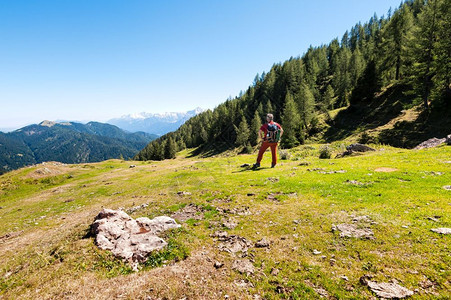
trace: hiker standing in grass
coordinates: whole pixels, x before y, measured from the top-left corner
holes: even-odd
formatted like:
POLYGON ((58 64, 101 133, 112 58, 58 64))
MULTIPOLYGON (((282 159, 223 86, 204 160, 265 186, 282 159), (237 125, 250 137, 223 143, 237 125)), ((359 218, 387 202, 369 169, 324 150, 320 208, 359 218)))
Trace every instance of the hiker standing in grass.
POLYGON ((283 133, 282 127, 277 123, 273 121, 273 114, 268 113, 266 117, 267 123, 262 125, 259 131, 259 137, 263 140, 258 155, 256 163, 253 166, 254 169, 260 167, 260 163, 262 159, 264 153, 269 146, 271 149, 272 157, 272 161, 271 168, 274 168, 277 162, 277 146, 280 139, 283 133))

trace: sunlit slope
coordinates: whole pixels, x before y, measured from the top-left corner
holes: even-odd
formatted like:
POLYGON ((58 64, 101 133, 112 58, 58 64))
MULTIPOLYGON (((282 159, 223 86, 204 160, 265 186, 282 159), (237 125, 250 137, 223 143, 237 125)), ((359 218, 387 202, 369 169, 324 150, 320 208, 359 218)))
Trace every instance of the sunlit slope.
MULTIPOLYGON (((289 160, 280 160, 276 168, 270 169, 270 153, 265 154, 261 169, 254 171, 240 165, 254 162, 256 155, 232 155, 207 158, 189 157, 189 152, 178 153, 178 159, 155 162, 138 162, 113 160, 92 164, 70 165, 47 163, 7 173, 0 177, 0 298, 65 298, 69 299, 92 298, 105 299, 109 298, 150 299, 165 297, 170 299, 191 298, 250 298, 317 298, 320 294, 326 297, 366 299, 374 294, 358 281, 362 275, 372 275, 375 282, 394 281, 415 292, 413 299, 450 298, 450 236, 431 232, 432 228, 451 227, 451 147, 443 146, 433 149, 409 150, 386 147, 364 155, 337 159, 318 159, 320 145, 311 145, 291 150, 289 160), (172 215, 189 204, 195 204, 196 213, 182 223, 183 228, 164 237, 172 241, 172 247, 162 254, 153 256, 150 263, 137 273, 132 273, 129 266, 112 258, 108 252, 98 250, 88 233, 90 224, 101 208, 124 208, 134 218, 143 216, 172 215), (215 235, 219 230, 248 240, 249 249, 233 253, 221 251, 223 243, 215 235), (350 224, 373 231, 371 238, 341 237, 338 231, 332 232, 333 225, 350 224), (233 270, 234 262, 249 260, 255 270, 248 274, 233 270), (263 238, 270 242, 269 247, 254 247, 263 238), (143 204, 147 206, 131 210, 143 204)), ((343 150, 344 145, 333 144, 335 152, 343 150)))

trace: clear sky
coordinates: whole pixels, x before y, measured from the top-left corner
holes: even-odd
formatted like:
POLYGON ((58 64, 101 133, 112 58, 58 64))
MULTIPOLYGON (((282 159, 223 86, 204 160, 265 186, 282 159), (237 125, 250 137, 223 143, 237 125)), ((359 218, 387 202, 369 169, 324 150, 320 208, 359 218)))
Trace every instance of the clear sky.
POLYGON ((251 84, 256 74, 269 71, 272 65, 303 54, 310 45, 317 46, 328 43, 336 37, 341 38, 344 32, 359 22, 365 23, 376 13, 378 17, 387 14, 388 9, 399 7, 400 0, 206 0, 160 0, 1 0, 0 6, 0 128, 19 127, 44 120, 60 120, 103 121, 126 114, 142 112, 155 113, 192 110, 196 107, 213 108, 231 96, 236 96, 251 84))

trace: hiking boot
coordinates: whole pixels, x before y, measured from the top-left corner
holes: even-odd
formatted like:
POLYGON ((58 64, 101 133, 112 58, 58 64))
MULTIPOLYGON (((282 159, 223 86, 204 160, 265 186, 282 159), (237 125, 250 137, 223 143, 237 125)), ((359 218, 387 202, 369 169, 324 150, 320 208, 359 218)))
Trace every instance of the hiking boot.
POLYGON ((260 167, 260 163, 256 163, 252 165, 254 166, 251 168, 255 169, 260 167))
POLYGON ((271 164, 271 168, 274 168, 276 165, 277 164, 271 164))

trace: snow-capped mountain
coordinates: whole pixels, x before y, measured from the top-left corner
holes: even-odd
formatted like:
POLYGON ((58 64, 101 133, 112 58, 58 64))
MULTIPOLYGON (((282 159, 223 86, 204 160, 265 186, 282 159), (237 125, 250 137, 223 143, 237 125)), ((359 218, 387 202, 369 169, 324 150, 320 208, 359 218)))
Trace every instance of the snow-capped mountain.
POLYGON ((115 118, 106 122, 115 125, 122 129, 132 132, 142 131, 148 133, 160 135, 163 135, 169 132, 174 131, 180 127, 185 122, 192 117, 204 111, 202 108, 197 108, 193 110, 185 112, 178 112, 156 113, 157 114, 143 112, 134 114, 125 115, 119 118, 115 118))

